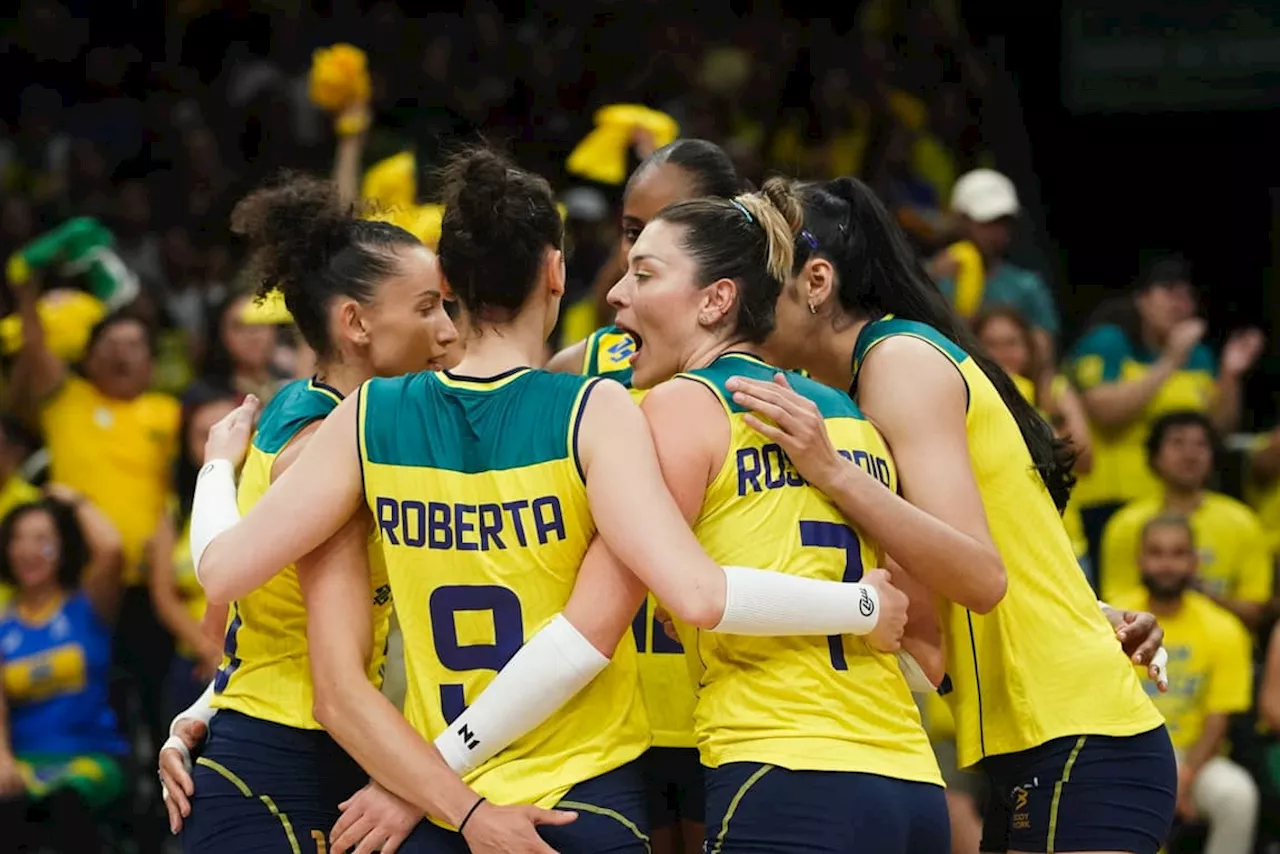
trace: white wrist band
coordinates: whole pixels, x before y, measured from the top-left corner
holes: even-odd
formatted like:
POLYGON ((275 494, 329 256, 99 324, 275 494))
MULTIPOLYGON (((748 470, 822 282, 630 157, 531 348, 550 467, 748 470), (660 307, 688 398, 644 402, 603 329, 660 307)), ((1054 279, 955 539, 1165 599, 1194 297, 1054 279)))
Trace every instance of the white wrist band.
POLYGON ((759 636, 822 635, 842 634, 865 635, 875 629, 880 611, 878 592, 870 585, 817 580, 746 567, 725 566, 726 588, 724 615, 712 632, 759 636))
POLYGON ((1115 610, 1114 608, 1101 600, 1098 600, 1098 606, 1103 610, 1115 610))
POLYGON ((175 734, 178 723, 185 720, 192 720, 201 722, 208 726, 217 711, 211 705, 214 694, 214 683, 211 682, 197 700, 187 709, 176 716, 171 722, 169 729, 169 735, 160 750, 175 749, 182 755, 185 767, 190 771, 191 765, 191 758, 188 746, 175 734))
POLYGON ((198 580, 200 578, 200 561, 209 544, 220 534, 234 526, 240 518, 237 502, 234 467, 230 461, 225 459, 215 459, 205 464, 198 476, 194 493, 190 524, 190 541, 192 558, 198 580))
POLYGON ((542 723, 583 688, 609 664, 609 658, 603 655, 562 615, 557 615, 516 653, 478 697, 434 742, 448 764, 457 773, 463 776, 542 723))

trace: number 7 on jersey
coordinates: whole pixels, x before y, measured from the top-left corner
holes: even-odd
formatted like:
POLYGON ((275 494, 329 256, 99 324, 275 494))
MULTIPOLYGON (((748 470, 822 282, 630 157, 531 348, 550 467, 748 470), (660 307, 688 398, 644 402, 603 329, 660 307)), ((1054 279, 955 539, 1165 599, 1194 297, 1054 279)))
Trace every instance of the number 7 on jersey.
MULTIPOLYGON (((842 582, 851 583, 861 580, 864 571, 861 552, 861 544, 856 532, 846 525, 825 521, 801 520, 799 524, 801 545, 807 547, 841 549, 845 554, 845 567, 842 582)), ((827 636, 833 669, 844 671, 848 668, 841 635, 827 636)))

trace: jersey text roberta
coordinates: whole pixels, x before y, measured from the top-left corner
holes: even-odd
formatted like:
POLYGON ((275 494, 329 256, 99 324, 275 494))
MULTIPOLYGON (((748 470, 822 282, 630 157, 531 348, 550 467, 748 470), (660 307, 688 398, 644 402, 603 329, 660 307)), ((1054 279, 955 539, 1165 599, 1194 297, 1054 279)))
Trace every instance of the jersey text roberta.
POLYGON ((474 504, 408 500, 378 496, 375 503, 378 526, 389 545, 442 550, 475 551, 503 550, 517 547, 526 548, 535 543, 542 546, 567 539, 565 518, 559 496, 547 495, 538 498, 474 504))
MULTIPOLYGON (((759 447, 750 446, 738 449, 736 453, 737 493, 739 497, 758 492, 789 487, 804 487, 808 484, 796 470, 780 446, 770 443, 759 447)), ((886 459, 863 450, 837 449, 838 454, 863 469, 887 487, 891 487, 890 465, 886 459)))

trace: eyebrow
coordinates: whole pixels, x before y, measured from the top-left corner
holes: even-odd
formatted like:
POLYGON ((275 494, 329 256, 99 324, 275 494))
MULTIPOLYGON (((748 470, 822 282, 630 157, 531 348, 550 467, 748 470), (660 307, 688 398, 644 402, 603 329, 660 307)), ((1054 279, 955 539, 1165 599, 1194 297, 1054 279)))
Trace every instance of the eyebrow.
POLYGON ((419 298, 432 296, 439 297, 443 297, 443 292, 438 289, 426 289, 416 294, 419 298))
POLYGON ((659 263, 665 264, 666 262, 661 258, 655 255, 649 254, 642 254, 638 255, 633 255, 630 259, 630 263, 634 264, 643 261, 649 260, 656 261, 659 263))

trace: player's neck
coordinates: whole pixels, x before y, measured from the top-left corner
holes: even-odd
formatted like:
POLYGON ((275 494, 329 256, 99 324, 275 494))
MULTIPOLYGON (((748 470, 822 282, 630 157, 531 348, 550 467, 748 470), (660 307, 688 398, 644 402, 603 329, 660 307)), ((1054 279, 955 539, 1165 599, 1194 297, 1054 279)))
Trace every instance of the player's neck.
POLYGON ((321 363, 317 365, 315 375, 316 380, 337 391, 345 397, 354 392, 357 388, 371 377, 372 373, 367 366, 351 364, 340 361, 332 364, 321 363))
POLYGON ((464 357, 451 372, 462 375, 476 377, 493 376, 514 368, 541 364, 545 355, 545 340, 542 317, 517 317, 513 322, 505 324, 478 324, 469 329, 464 357))
POLYGON ((1202 502, 1204 493, 1202 489, 1185 490, 1167 486, 1164 497, 1164 509, 1172 513, 1188 516, 1196 511, 1202 502))
POLYGON ((849 390, 853 379, 853 355, 858 337, 869 321, 864 318, 850 319, 845 323, 824 327, 822 334, 812 335, 807 344, 808 352, 805 361, 809 375, 822 384, 842 390, 849 390))
POLYGON ((764 349, 759 345, 743 341, 737 338, 727 340, 705 342, 697 346, 684 360, 682 371, 696 370, 707 367, 713 363, 721 356, 729 352, 745 353, 770 361, 764 349))

